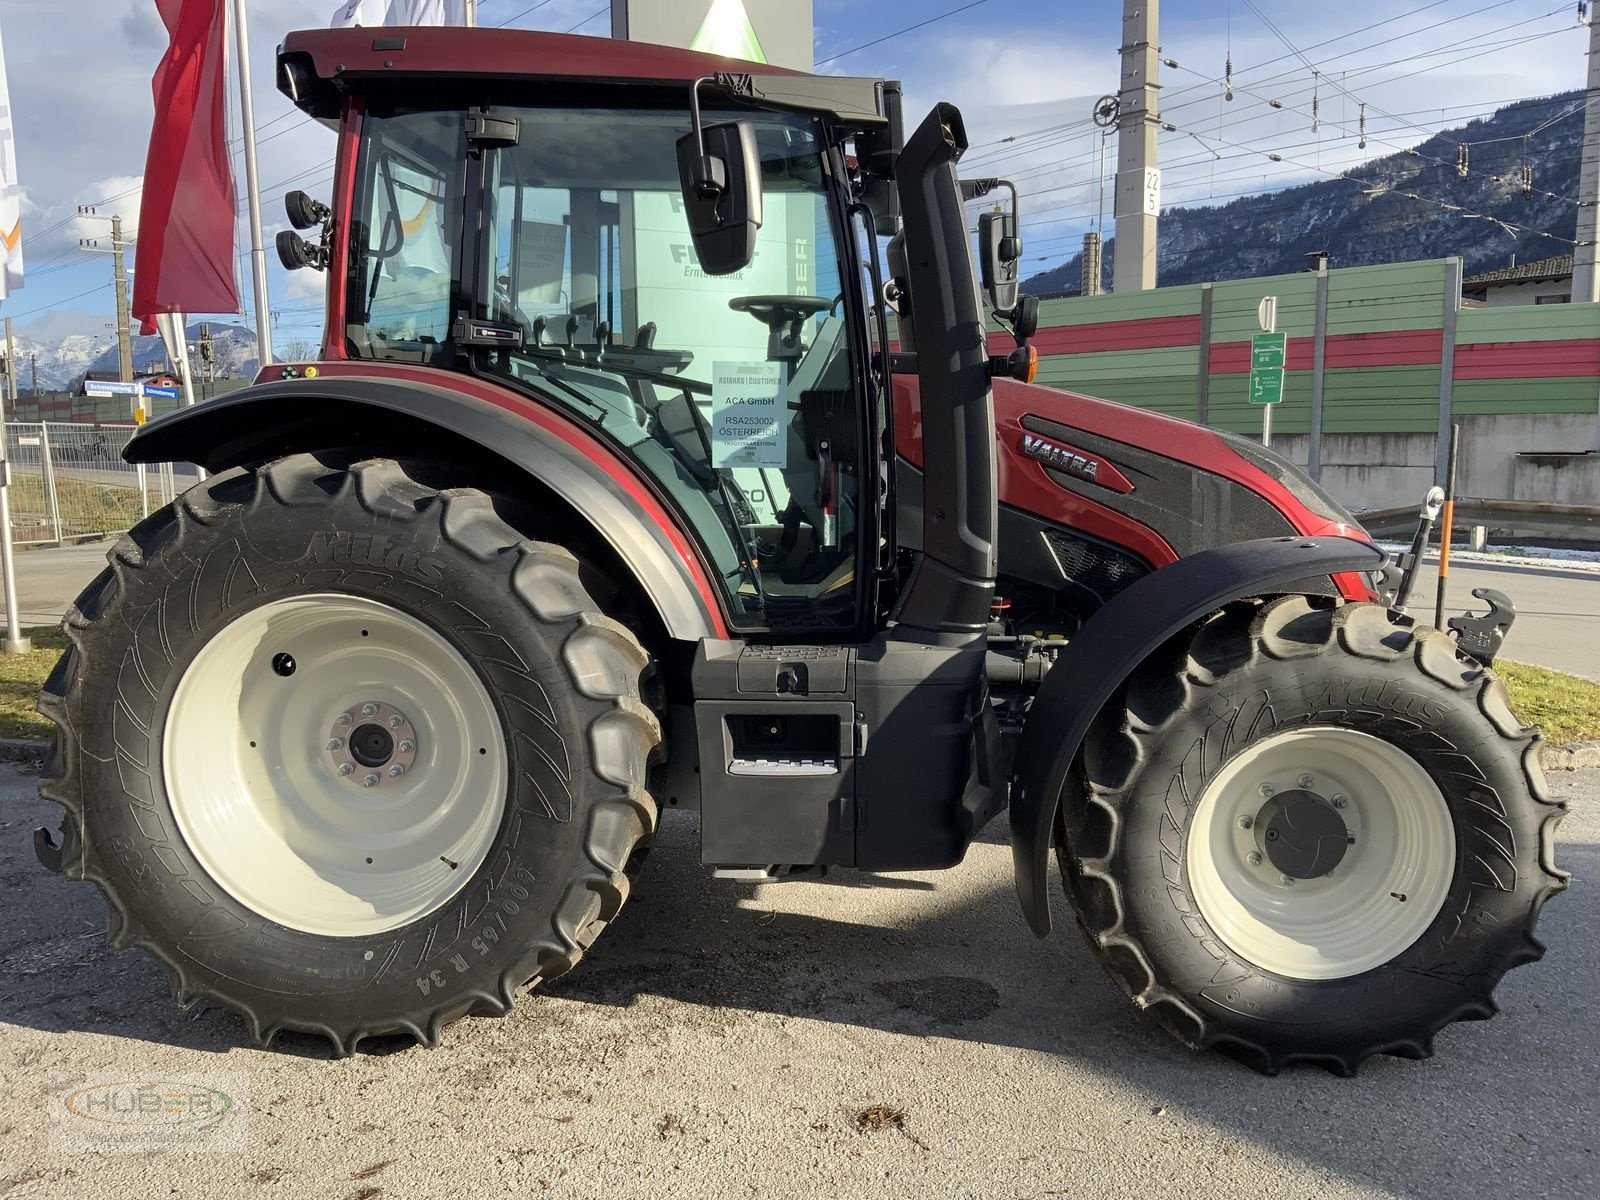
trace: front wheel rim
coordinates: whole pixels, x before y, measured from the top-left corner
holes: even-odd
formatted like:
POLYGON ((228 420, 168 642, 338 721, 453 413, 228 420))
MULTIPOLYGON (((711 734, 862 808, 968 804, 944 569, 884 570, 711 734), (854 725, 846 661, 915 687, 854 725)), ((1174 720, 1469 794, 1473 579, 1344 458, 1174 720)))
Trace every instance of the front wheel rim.
POLYGON ((1203 789, 1190 823, 1184 857, 1188 882, 1202 917, 1228 949, 1260 968, 1291 979, 1322 980, 1349 978, 1381 966, 1414 945, 1441 911, 1456 869, 1456 838, 1450 811, 1441 790, 1421 765, 1401 748, 1373 735, 1338 727, 1311 727, 1272 735, 1234 755, 1203 789))
POLYGON ((184 671, 172 698, 163 735, 163 776, 171 808, 185 841, 208 874, 237 901, 262 917, 300 932, 343 937, 371 936, 399 928, 439 908, 459 892, 482 864, 504 820, 507 787, 506 746, 499 715, 482 679, 458 650, 429 625, 384 603, 349 595, 326 592, 274 601, 245 613, 214 634, 184 671))

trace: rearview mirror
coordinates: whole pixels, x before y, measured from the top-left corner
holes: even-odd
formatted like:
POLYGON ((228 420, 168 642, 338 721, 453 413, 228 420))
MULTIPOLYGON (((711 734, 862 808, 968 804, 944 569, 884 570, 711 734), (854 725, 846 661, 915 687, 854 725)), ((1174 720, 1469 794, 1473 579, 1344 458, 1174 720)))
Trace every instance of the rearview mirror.
POLYGON ((1019 277, 1022 246, 1014 213, 987 212, 980 215, 978 229, 981 280, 995 312, 1002 316, 1009 316, 1018 303, 1019 277))
POLYGON ((747 122, 735 121, 698 129, 679 139, 676 144, 682 194, 689 228, 700 266, 709 276, 729 275, 748 266, 754 257, 757 233, 763 221, 759 155, 754 126, 747 122))

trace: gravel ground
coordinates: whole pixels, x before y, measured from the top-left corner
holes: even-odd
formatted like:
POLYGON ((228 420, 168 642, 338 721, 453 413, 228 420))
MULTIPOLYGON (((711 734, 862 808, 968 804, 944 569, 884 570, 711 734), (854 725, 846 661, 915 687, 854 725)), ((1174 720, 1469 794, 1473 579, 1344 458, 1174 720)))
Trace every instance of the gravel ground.
POLYGON ((436 1052, 395 1045, 337 1062, 319 1042, 295 1037, 258 1051, 226 1012, 176 1010, 161 971, 141 953, 109 953, 98 893, 43 872, 32 859, 30 828, 56 816, 25 774, 0 766, 0 962, 0 1061, 11 1084, 0 1093, 0 1196, 450 1197, 510 1195, 756 1197, 1193 1197, 1571 1197, 1600 1195, 1595 1114, 1600 1096, 1599 958, 1592 932, 1600 918, 1600 770, 1553 778, 1573 809, 1561 832, 1573 889, 1553 903, 1541 930, 1552 949, 1546 961, 1508 976, 1496 1021, 1453 1027, 1430 1062, 1373 1061, 1355 1081, 1303 1068, 1266 1080, 1221 1057, 1183 1052, 1133 1010, 1090 959, 1058 895, 1056 936, 1038 943, 1018 915, 1003 829, 992 829, 956 871, 875 879, 851 873, 765 888, 711 881, 698 865, 693 818, 672 813, 625 913, 575 973, 520 1002, 511 1018, 457 1023, 436 1052), (243 1072, 248 1096, 247 1149, 237 1153, 65 1154, 47 1150, 47 1083, 52 1072, 110 1072, 149 1080, 218 1072, 243 1072))

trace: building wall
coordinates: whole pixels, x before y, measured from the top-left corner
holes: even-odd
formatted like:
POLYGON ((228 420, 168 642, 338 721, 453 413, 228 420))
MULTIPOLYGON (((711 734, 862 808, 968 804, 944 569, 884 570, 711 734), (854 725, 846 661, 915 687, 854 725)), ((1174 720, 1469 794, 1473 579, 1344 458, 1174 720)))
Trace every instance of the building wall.
POLYGON ((1485 290, 1484 306, 1489 308, 1522 305, 1536 305, 1542 297, 1548 303, 1561 300, 1570 301, 1572 289, 1571 278, 1564 280, 1488 285, 1485 290))
MULTIPOLYGON (((1329 271, 1323 371, 1322 481, 1352 507, 1375 508, 1410 502, 1431 484, 1440 444, 1441 390, 1449 375, 1452 418, 1463 426, 1458 485, 1462 495, 1512 497, 1516 454, 1546 450, 1588 450, 1600 447, 1600 304, 1458 308, 1447 259, 1329 271), (1446 315, 1455 317, 1454 341, 1447 346, 1446 315)), ((1241 433, 1260 434, 1262 410, 1248 403, 1249 347, 1262 297, 1278 296, 1277 328, 1288 335, 1284 398, 1273 414, 1274 446, 1305 465, 1309 449, 1316 337, 1316 275, 1299 273, 1129 294, 1044 301, 1041 305, 1038 382, 1145 407, 1241 433)), ((997 350, 1011 344, 1001 333, 992 339, 997 350)))

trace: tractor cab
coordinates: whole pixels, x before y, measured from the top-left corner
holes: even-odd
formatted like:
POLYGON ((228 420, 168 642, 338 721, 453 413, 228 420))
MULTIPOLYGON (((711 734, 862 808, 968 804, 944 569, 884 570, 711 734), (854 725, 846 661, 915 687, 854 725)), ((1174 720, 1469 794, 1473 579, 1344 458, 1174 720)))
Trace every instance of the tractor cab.
MULTIPOLYGON (((290 38, 279 81, 298 103, 343 128, 348 207, 342 214, 293 198, 288 206, 334 234, 323 252, 292 231, 279 237, 286 266, 327 267, 333 300, 325 357, 355 364, 408 364, 475 375, 549 404, 601 438, 677 510, 709 568, 730 627, 743 633, 838 638, 867 632, 877 620, 886 532, 879 454, 887 409, 883 351, 870 319, 876 289, 861 263, 873 234, 854 197, 860 181, 847 154, 855 138, 886 126, 879 81, 836 79, 795 92, 792 76, 719 73, 670 82, 625 76, 628 54, 663 61, 675 51, 621 47, 609 79, 578 82, 568 75, 475 85, 422 71, 392 80, 413 51, 370 47, 408 39, 337 31, 290 38), (332 41, 353 41, 334 80, 319 78, 317 56, 332 41), (371 69, 380 53, 391 77, 371 69)), ((531 34, 551 63, 568 63, 559 38, 531 34)))

